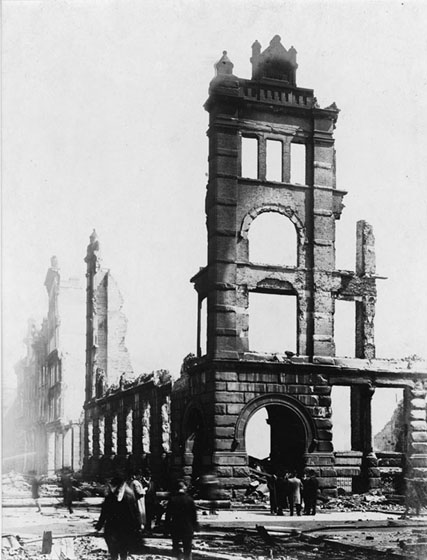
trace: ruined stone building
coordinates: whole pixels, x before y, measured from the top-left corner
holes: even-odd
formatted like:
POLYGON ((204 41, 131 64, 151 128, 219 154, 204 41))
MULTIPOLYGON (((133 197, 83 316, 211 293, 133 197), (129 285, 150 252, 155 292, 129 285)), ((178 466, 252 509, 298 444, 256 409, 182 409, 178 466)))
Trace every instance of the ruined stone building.
POLYGON ((146 468, 154 468, 158 474, 168 469, 170 450, 170 402, 171 378, 166 370, 141 375, 135 378, 125 343, 127 320, 122 310, 123 300, 117 285, 108 269, 102 268, 99 240, 93 231, 85 260, 87 264, 86 339, 86 356, 84 444, 84 476, 105 478, 117 471, 127 473, 146 468))
POLYGON ((256 412, 265 408, 270 432, 269 469, 301 470, 309 466, 317 473, 323 493, 335 495, 338 480, 362 491, 379 485, 380 468, 372 444, 371 405, 374 393, 388 387, 402 388, 404 394, 406 473, 427 477, 426 369, 418 370, 418 365, 375 359, 374 317, 377 294, 373 227, 363 221, 357 223, 356 269, 352 271, 335 269, 335 233, 346 193, 336 183, 334 131, 340 113, 334 102, 324 109, 319 106, 312 90, 297 86, 297 53, 293 47, 287 50, 276 35, 264 51, 257 41, 252 47, 252 78, 238 78, 226 51, 216 65, 216 75, 211 82, 205 108, 209 115, 209 176, 206 195, 206 211, 208 254, 207 265, 192 278, 199 302, 197 358, 187 360, 180 380, 174 386, 172 396, 173 463, 188 477, 196 477, 209 467, 217 470, 224 496, 239 495, 247 485, 249 472, 245 436, 248 423, 256 412), (252 302, 274 295, 278 305, 286 298, 295 303, 291 323, 297 335, 292 349, 286 341, 274 352, 259 352, 252 342, 252 302), (340 454, 333 449, 333 387, 347 387, 351 396, 351 448, 340 454), (354 357, 340 358, 335 355, 335 311, 338 300, 352 301, 355 308, 354 357), (252 251, 257 225, 271 216, 281 219, 287 234, 268 237, 265 249, 273 245, 282 247, 284 258, 271 263, 252 251))
POLYGON ((66 294, 80 289, 70 283, 67 293, 54 260, 48 274, 49 314, 40 332, 30 329, 27 358, 22 364, 21 396, 25 413, 22 420, 32 434, 25 445, 49 471, 70 463, 75 470, 81 461, 85 476, 106 478, 118 470, 129 472, 148 467, 161 479, 169 470, 193 480, 211 468, 217 471, 224 498, 243 495, 249 482, 248 426, 261 410, 266 416, 268 450, 265 465, 271 472, 314 469, 324 495, 335 495, 338 487, 360 491, 379 487, 382 469, 393 468, 408 475, 427 479, 426 364, 413 361, 376 359, 374 323, 377 294, 374 229, 362 219, 356 226, 355 270, 338 270, 335 261, 336 221, 340 219, 346 192, 337 185, 334 133, 340 111, 334 103, 321 109, 312 90, 297 86, 296 49, 286 49, 277 35, 264 51, 257 41, 252 47, 252 78, 238 78, 226 52, 218 62, 205 107, 209 115, 209 176, 206 193, 207 263, 192 279, 198 298, 197 354, 185 357, 179 379, 173 384, 166 370, 135 376, 125 344, 126 326, 122 297, 110 271, 102 267, 99 240, 93 231, 86 253, 86 343, 78 355, 66 350, 69 344, 83 345, 80 338, 65 338, 66 294), (380 395, 392 388, 402 392, 398 439, 385 435, 394 447, 376 450, 371 421, 380 395), (354 355, 337 357, 338 306, 345 301, 354 309, 354 355), (338 389, 348 394, 349 443, 343 450, 337 447, 338 389), (79 404, 85 410, 81 446, 74 428, 79 404), (272 335, 281 334, 275 347, 263 347, 255 333, 272 335), (261 309, 267 322, 261 324, 254 309, 261 309), (83 461, 76 457, 81 448, 83 461))
POLYGON ((49 476, 65 466, 76 470, 80 469, 82 460, 80 437, 80 431, 84 390, 84 380, 81 374, 84 364, 84 291, 78 279, 62 280, 57 258, 53 256, 46 276, 45 285, 48 296, 48 313, 39 329, 33 320, 29 321, 27 335, 25 339, 26 355, 16 366, 17 382, 17 400, 15 412, 17 419, 17 441, 21 442, 18 450, 22 456, 21 467, 23 471, 34 469, 49 476))

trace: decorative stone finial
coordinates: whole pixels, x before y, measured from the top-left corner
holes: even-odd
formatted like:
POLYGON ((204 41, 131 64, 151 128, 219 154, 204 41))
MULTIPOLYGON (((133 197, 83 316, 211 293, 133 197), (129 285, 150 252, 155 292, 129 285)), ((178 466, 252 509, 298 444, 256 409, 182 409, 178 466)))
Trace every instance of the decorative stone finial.
POLYGON ((252 55, 251 59, 252 65, 252 75, 253 79, 261 79, 265 78, 278 80, 286 82, 295 87, 296 83, 296 71, 297 67, 296 58, 296 51, 293 46, 288 50, 283 47, 280 35, 275 35, 271 40, 268 47, 262 52, 260 45, 257 40, 252 46, 252 55))
POLYGON ((90 240, 91 244, 92 244, 99 239, 98 238, 95 228, 94 230, 93 228, 93 231, 91 235, 90 236, 90 240))
POLYGON ((227 51, 224 50, 221 59, 215 64, 216 74, 219 75, 232 75, 233 73, 233 69, 234 65, 230 60, 227 55, 227 51))

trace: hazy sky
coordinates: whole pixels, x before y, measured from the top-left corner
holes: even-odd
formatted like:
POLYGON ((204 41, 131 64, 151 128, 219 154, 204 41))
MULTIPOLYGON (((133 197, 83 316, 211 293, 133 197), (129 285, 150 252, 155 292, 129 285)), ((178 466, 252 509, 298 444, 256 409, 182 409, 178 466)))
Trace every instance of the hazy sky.
POLYGON ((92 228, 98 231, 105 266, 111 270, 123 294, 129 321, 127 343, 137 373, 164 367, 177 375, 183 357, 196 349, 196 295, 188 279, 207 263, 204 203, 207 167, 207 114, 203 108, 215 63, 227 49, 237 76, 250 78, 251 44, 257 39, 265 49, 274 35, 279 34, 285 47, 298 49, 297 85, 313 88, 322 108, 335 101, 341 110, 336 131, 338 189, 348 190, 343 216, 338 224, 337 267, 354 269, 355 221, 363 218, 373 224, 377 242, 377 271, 389 280, 380 281, 376 323, 377 356, 400 357, 415 353, 426 356, 427 328, 426 274, 427 268, 427 3, 423 1, 288 1, 284 0, 148 1, 3 1, 3 240, 3 363, 5 384, 14 382, 13 364, 25 354, 22 342, 30 315, 40 321, 47 311, 47 295, 43 285, 51 255, 57 255, 64 278, 79 276, 84 284, 84 257, 92 228))

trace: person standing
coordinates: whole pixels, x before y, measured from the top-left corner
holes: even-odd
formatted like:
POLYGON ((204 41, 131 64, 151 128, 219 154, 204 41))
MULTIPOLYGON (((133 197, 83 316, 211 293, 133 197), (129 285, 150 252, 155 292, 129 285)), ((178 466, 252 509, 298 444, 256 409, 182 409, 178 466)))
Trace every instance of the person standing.
POLYGON ((176 494, 171 496, 168 503, 166 511, 166 522, 165 527, 166 533, 170 533, 172 540, 172 554, 179 559, 181 554, 180 547, 182 543, 183 549, 183 556, 184 560, 191 560, 192 556, 192 544, 194 533, 198 529, 197 514, 196 507, 193 498, 186 493, 187 488, 185 482, 181 480, 178 483, 178 489, 176 494))
POLYGON ((319 485, 318 480, 314 472, 310 472, 307 477, 304 481, 303 485, 304 503, 304 515, 316 515, 317 500, 318 490, 319 485))
POLYGON ((271 514, 275 515, 277 512, 277 486, 276 488, 277 476, 274 474, 271 474, 267 475, 267 485, 269 492, 270 510, 271 514))
POLYGON ((159 504, 157 500, 156 487, 151 475, 151 472, 148 468, 142 478, 142 483, 145 488, 145 509, 146 517, 145 530, 149 533, 152 529, 152 524, 155 519, 159 509, 159 504))
POLYGON ((290 515, 293 516, 294 512, 294 506, 298 516, 302 515, 301 514, 301 500, 302 484, 301 480, 297 476, 295 471, 288 480, 289 496, 289 505, 290 515))
POLYGON ((141 522, 135 496, 133 491, 125 482, 122 477, 116 476, 111 480, 109 491, 102 505, 101 513, 98 521, 95 526, 96 531, 100 531, 105 525, 104 532, 104 537, 107 545, 111 560, 126 560, 129 553, 142 545, 141 530, 141 522))
POLYGON ((37 471, 33 470, 29 473, 31 476, 30 480, 32 499, 33 499, 39 513, 43 513, 40 505, 40 489, 42 482, 42 476, 37 475, 37 471))
POLYGON ((130 480, 129 486, 133 489, 137 504, 139 514, 141 530, 145 527, 146 521, 146 515, 145 500, 146 488, 141 484, 140 476, 136 475, 133 475, 130 480))
POLYGON ((288 507, 288 479, 285 473, 281 472, 277 475, 276 484, 277 511, 277 514, 279 516, 283 515, 283 510, 288 507))

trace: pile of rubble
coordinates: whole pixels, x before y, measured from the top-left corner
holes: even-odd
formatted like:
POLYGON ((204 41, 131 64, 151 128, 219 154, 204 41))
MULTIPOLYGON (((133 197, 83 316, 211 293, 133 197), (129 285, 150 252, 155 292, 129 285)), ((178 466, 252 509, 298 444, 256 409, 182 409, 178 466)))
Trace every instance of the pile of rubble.
POLYGON ((398 513, 403 512, 404 508, 401 504, 401 500, 400 497, 382 495, 381 491, 375 490, 370 492, 362 494, 348 494, 340 496, 336 498, 330 498, 321 505, 321 509, 332 511, 348 512, 351 511, 381 511, 393 513, 398 513))
POLYGON ((2 475, 2 493, 4 497, 13 497, 18 496, 27 497, 31 492, 31 487, 29 481, 21 474, 12 471, 2 475))
MULTIPOLYGON (((2 475, 2 494, 3 498, 26 498, 31 497, 31 475, 25 475, 11 471, 2 475)), ((47 478, 43 478, 42 484, 39 489, 40 495, 43 497, 57 497, 62 492, 58 485, 58 482, 56 478, 47 478)))

